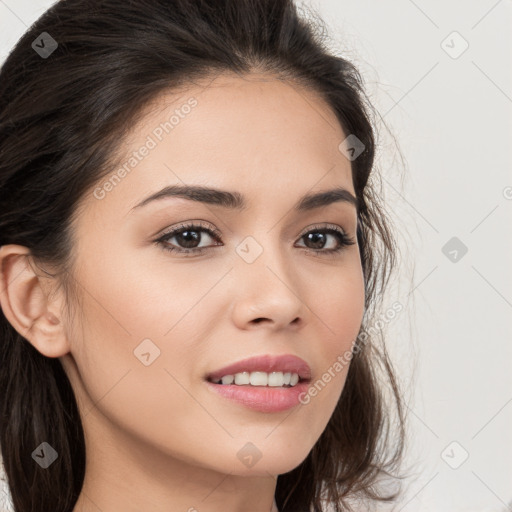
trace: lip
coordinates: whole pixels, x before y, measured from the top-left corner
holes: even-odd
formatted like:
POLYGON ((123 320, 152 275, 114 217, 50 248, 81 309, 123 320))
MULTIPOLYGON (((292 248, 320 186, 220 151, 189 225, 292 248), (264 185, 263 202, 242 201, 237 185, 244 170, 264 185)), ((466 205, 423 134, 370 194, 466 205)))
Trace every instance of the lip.
POLYGON ((299 381, 295 386, 286 388, 259 386, 238 385, 234 384, 228 385, 216 384, 206 380, 206 385, 210 391, 219 395, 223 398, 234 402, 258 412, 269 413, 275 413, 289 409, 302 403, 300 397, 306 394, 309 386, 309 381, 299 381))
POLYGON ((291 354, 277 355, 266 354, 241 360, 207 374, 205 380, 209 390, 223 397, 256 411, 269 413, 283 411, 299 404, 301 394, 306 394, 311 378, 311 368, 303 359, 291 354), (290 387, 278 387, 239 385, 235 384, 227 385, 218 384, 212 381, 221 379, 224 375, 232 375, 244 371, 251 372, 255 371, 270 372, 277 371, 297 373, 300 381, 294 386, 290 387))
POLYGON ((268 373, 281 371, 284 372, 297 373, 300 379, 298 385, 303 381, 307 381, 311 379, 311 370, 309 365, 302 359, 292 354, 276 355, 267 354, 242 360, 236 362, 207 374, 204 378, 209 382, 220 379, 226 375, 233 375, 244 371, 251 372, 259 371, 268 373))

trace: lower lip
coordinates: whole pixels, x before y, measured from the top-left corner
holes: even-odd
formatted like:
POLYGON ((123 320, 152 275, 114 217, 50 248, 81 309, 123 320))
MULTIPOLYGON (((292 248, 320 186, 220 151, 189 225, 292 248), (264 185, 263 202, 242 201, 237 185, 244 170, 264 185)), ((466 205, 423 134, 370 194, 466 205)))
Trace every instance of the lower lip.
POLYGON ((256 411, 263 412, 280 412, 291 408, 301 403, 299 398, 302 393, 306 393, 309 385, 308 381, 304 381, 298 382, 295 386, 286 388, 282 387, 251 386, 247 385, 224 385, 206 381, 210 389, 218 393, 224 397, 230 399, 256 411))

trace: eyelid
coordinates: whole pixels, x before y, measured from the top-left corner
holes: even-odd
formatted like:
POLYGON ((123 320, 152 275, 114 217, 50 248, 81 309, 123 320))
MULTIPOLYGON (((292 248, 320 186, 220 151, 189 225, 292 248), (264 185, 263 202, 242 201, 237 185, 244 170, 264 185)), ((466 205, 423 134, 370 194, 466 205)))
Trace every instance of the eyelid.
POLYGON ((340 226, 336 224, 328 223, 318 223, 306 227, 299 235, 298 238, 302 237, 310 231, 332 229, 339 232, 343 233, 345 236, 349 237, 347 230, 340 226))
MULTIPOLYGON (((152 237, 154 239, 155 237, 159 240, 165 237, 182 229, 187 229, 192 225, 210 230, 218 239, 222 239, 222 232, 207 221, 190 219, 192 220, 181 222, 165 229, 156 235, 152 237)), ((298 240, 309 232, 315 230, 319 230, 332 229, 341 233, 348 237, 350 236, 347 230, 337 224, 329 223, 315 223, 315 224, 307 226, 302 230, 298 236, 298 240)))
POLYGON ((209 230, 218 238, 221 239, 222 235, 221 231, 213 226, 213 225, 205 221, 192 219, 188 221, 184 221, 170 227, 165 228, 165 229, 152 237, 153 238, 157 237, 158 241, 159 240, 173 233, 182 229, 189 229, 191 225, 209 230))

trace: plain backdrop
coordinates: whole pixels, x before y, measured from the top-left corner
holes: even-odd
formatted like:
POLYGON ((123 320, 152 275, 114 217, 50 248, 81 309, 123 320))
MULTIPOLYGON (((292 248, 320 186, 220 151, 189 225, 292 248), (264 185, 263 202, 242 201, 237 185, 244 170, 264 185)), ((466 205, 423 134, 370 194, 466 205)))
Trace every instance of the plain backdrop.
MULTIPOLYGON (((385 324, 387 342, 405 390, 409 424, 406 466, 409 475, 403 499, 393 510, 408 512, 504 512, 512 509, 512 154, 512 0, 447 1, 405 0, 308 0, 297 5, 316 9, 327 23, 334 50, 357 65, 365 81, 367 92, 378 113, 379 147, 377 166, 382 175, 383 196, 397 228, 401 256, 399 267, 385 300, 388 307, 398 300, 405 308, 385 324)), ((46 0, 0 0, 0 63, 29 26, 54 2, 46 0)))

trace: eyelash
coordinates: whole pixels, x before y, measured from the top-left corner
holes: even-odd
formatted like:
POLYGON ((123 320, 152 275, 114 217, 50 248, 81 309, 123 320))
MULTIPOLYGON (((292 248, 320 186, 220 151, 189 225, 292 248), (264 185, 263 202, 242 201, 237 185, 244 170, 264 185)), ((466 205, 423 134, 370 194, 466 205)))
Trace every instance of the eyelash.
MULTIPOLYGON (((210 229, 201 225, 190 223, 183 223, 164 234, 154 241, 165 250, 174 253, 179 253, 188 255, 202 253, 207 250, 212 249, 218 245, 202 248, 183 249, 170 246, 167 241, 171 238, 186 231, 205 232, 218 241, 220 238, 220 232, 215 229, 210 229)), ((318 255, 336 256, 339 253, 346 247, 355 244, 355 240, 333 224, 326 226, 314 226, 298 238, 301 239, 313 232, 320 232, 337 236, 339 243, 339 247, 335 249, 323 250, 303 248, 312 251, 318 255)))

